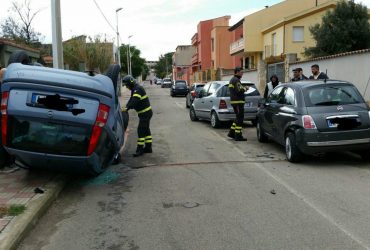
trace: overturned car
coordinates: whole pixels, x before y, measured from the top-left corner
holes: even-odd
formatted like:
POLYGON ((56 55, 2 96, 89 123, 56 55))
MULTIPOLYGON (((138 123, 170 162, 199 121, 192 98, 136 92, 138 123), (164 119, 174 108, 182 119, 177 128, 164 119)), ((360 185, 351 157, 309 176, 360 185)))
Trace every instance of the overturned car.
POLYGON ((124 143, 124 133, 128 120, 121 112, 119 100, 115 90, 117 85, 119 69, 119 65, 111 65, 106 75, 94 74, 27 65, 19 63, 12 63, 7 69, 2 86, 1 112, 2 116, 2 144, 9 153, 15 157, 17 164, 24 167, 50 169, 66 172, 87 173, 93 175, 98 175, 112 163, 120 158, 119 152, 124 143))

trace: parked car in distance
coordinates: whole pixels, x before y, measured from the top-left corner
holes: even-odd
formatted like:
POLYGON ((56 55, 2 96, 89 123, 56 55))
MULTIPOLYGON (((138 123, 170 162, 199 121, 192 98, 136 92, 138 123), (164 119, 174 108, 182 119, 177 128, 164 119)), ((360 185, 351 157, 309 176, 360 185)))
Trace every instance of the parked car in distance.
POLYGON ((163 88, 170 88, 172 85, 173 84, 171 79, 169 78, 164 78, 162 83, 161 86, 163 88))
POLYGON ((188 94, 186 96, 186 108, 190 108, 190 107, 194 100, 197 96, 199 93, 203 88, 205 84, 203 83, 193 83, 189 90, 188 94))
POLYGON ((16 163, 21 166, 29 168, 39 168, 84 174, 97 175, 104 171, 119 155, 119 151, 124 144, 125 119, 121 111, 119 100, 115 91, 113 81, 118 81, 119 65, 112 65, 106 74, 89 75, 85 73, 72 71, 25 65, 14 63, 8 66, 2 85, 2 103, 1 107, 2 119, 2 143, 7 151, 16 158, 16 163))
POLYGON ((305 80, 307 81, 297 82, 279 85, 270 95, 267 99, 262 101, 257 116, 257 137, 260 142, 266 142, 269 138, 284 146, 287 160, 293 162, 298 162, 304 159, 304 155, 312 155, 318 153, 348 151, 353 151, 361 155, 364 159, 369 160, 370 150, 370 112, 367 104, 359 92, 353 84, 347 82, 334 80, 319 81, 305 80))
MULTIPOLYGON (((230 103, 229 81, 215 81, 207 83, 194 100, 190 108, 189 114, 192 121, 195 121, 199 119, 208 120, 210 121, 213 128, 219 127, 224 122, 235 120, 235 114, 233 108, 230 103)), ((256 119, 258 103, 261 98, 261 96, 254 83, 245 81, 242 81, 242 85, 250 87, 245 93, 245 121, 251 121, 253 125, 256 123, 256 119)))
POLYGON ((162 79, 156 79, 155 85, 156 83, 156 85, 160 85, 164 82, 163 81, 162 79))
POLYGON ((177 96, 185 96, 187 95, 189 91, 187 83, 185 80, 176 80, 174 84, 172 86, 170 90, 170 94, 172 97, 177 96))

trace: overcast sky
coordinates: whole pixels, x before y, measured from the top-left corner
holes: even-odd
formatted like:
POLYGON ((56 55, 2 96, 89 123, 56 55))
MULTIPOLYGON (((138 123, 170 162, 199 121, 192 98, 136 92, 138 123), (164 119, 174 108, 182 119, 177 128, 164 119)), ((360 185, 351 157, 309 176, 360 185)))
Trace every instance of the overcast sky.
MULTIPOLYGON (((225 15, 231 15, 231 26, 245 16, 262 8, 266 5, 272 5, 283 0, 95 0, 114 29, 107 23, 95 4, 93 0, 61 0, 61 6, 63 41, 75 36, 84 34, 89 36, 100 35, 106 36, 110 40, 115 41, 116 16, 114 11, 118 8, 124 8, 118 13, 119 33, 123 43, 128 43, 128 36, 133 35, 129 42, 142 51, 142 56, 148 60, 158 60, 159 55, 176 50, 176 46, 190 44, 191 38, 196 32, 197 24, 201 21, 225 15)), ((35 19, 34 28, 45 36, 44 43, 51 43, 51 10, 50 6, 51 0, 31 0, 31 8, 35 10, 42 9, 35 19)), ((0 15, 0 22, 9 16, 12 0, 1 0, 0 15)), ((370 0, 356 0, 370 7, 370 0)), ((296 0, 298 4, 300 0, 296 0)))

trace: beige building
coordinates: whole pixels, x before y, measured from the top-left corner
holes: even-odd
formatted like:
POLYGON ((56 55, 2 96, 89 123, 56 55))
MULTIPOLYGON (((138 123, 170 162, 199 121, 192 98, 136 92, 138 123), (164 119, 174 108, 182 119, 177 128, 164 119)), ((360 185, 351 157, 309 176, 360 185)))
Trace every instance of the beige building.
POLYGON ((196 48, 191 45, 178 45, 175 52, 173 55, 173 66, 172 64, 173 72, 173 78, 174 80, 178 80, 180 79, 185 80, 190 83, 190 74, 192 63, 192 58, 195 53, 195 49, 196 48))

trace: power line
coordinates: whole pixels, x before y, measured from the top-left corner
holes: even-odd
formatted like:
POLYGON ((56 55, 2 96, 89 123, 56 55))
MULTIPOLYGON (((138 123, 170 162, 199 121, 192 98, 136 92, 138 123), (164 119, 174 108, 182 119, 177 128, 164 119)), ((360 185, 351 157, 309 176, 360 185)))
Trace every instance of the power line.
POLYGON ((115 28, 113 26, 106 17, 96 1, 97 0, 93 0, 96 6, 100 12, 102 16, 103 16, 107 23, 112 29, 114 32, 115 33, 116 33, 115 28))

